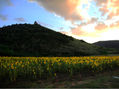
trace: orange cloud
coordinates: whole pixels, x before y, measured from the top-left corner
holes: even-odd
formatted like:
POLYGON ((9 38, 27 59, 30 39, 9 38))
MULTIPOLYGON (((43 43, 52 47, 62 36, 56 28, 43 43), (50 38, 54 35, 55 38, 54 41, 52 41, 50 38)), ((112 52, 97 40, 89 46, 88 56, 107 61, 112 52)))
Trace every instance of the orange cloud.
POLYGON ((97 4, 98 7, 99 5, 100 9, 100 10, 103 14, 104 16, 107 12, 108 14, 108 18, 112 18, 114 16, 118 16, 119 14, 119 7, 118 3, 119 5, 119 0, 95 0, 97 4))
POLYGON ((78 26, 80 27, 74 28, 71 29, 71 34, 79 36, 85 35, 85 33, 86 32, 82 31, 82 27, 78 26))
POLYGON ((93 20, 89 23, 88 21, 88 23, 84 23, 80 25, 76 28, 72 28, 71 31, 72 32, 66 32, 65 34, 69 35, 78 39, 82 39, 90 43, 91 43, 102 40, 117 40, 119 39, 119 35, 118 35, 119 33, 119 29, 118 31, 119 27, 119 20, 110 19, 112 20, 108 21, 107 22, 112 22, 113 20, 113 23, 111 23, 108 25, 105 24, 106 22, 103 23, 102 21, 102 23, 100 22, 98 23, 94 21, 98 21, 96 20, 97 19, 93 20))
POLYGON ((89 20, 90 18, 87 11, 90 4, 88 3, 92 0, 51 0, 53 1, 49 0, 30 0, 28 1, 34 2, 34 1, 38 3, 39 5, 43 7, 50 12, 51 12, 63 17, 67 20, 75 21, 82 20, 84 19, 89 20), (84 4, 87 4, 87 7, 83 9, 82 5, 84 4))
POLYGON ((91 36, 92 37, 96 37, 96 34, 92 34, 96 32, 95 27, 96 25, 95 20, 97 19, 93 19, 92 22, 91 20, 89 24, 89 22, 87 23, 83 23, 78 26, 79 27, 73 28, 71 29, 71 33, 74 35, 81 37, 86 37, 91 36))
POLYGON ((119 20, 111 24, 110 25, 109 27, 112 29, 116 29, 115 28, 119 29, 119 20))
POLYGON ((60 31, 60 33, 68 35, 68 32, 64 31, 60 31))
POLYGON ((98 23, 95 28, 97 30, 104 30, 108 28, 108 26, 103 23, 98 23))
POLYGON ((67 32, 61 32, 63 33, 80 39, 84 39, 84 40, 89 42, 93 42, 101 40, 116 39, 118 38, 119 40, 119 36, 115 36, 113 35, 119 33, 118 28, 119 30, 119 4, 118 6, 119 0, 28 0, 32 2, 37 2, 39 5, 43 7, 50 12, 56 14, 58 16, 64 17, 66 19, 64 20, 69 20, 73 22, 74 22, 75 26, 76 25, 78 26, 74 28, 71 28, 71 31, 67 32), (99 7, 99 11, 102 12, 102 17, 99 17, 98 16, 96 12, 96 18, 91 17, 92 13, 92 11, 89 16, 89 8, 91 4, 91 1, 95 1, 97 6, 99 7), (80 25, 75 24, 75 21, 82 21, 80 25), (103 16, 107 14, 108 16, 108 18, 103 17, 103 16), (85 7, 82 6, 85 5, 85 7))
POLYGON ((110 0, 109 0, 108 7, 107 7, 109 10, 109 18, 112 18, 114 16, 118 16, 119 14, 119 4, 118 6, 119 0, 112 0, 114 1, 110 0))

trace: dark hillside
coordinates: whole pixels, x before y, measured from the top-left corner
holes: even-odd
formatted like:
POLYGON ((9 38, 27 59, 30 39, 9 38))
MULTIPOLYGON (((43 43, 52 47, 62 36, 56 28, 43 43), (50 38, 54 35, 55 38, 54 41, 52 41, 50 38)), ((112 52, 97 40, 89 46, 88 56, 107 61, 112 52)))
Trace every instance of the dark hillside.
POLYGON ((110 41, 100 41, 93 44, 103 47, 110 48, 112 48, 119 49, 119 40, 114 40, 110 41))
POLYGON ((60 33, 49 29, 41 26, 37 24, 18 24, 14 25, 8 26, 1 28, 0 29, 0 55, 3 56, 80 56, 91 55, 95 55, 100 54, 100 53, 99 49, 97 52, 98 47, 95 46, 87 43, 86 42, 81 40, 77 40, 71 37, 60 33))
POLYGON ((111 40, 107 41, 101 41, 94 43, 93 44, 100 47, 103 47, 112 51, 111 54, 119 54, 119 40, 111 40))

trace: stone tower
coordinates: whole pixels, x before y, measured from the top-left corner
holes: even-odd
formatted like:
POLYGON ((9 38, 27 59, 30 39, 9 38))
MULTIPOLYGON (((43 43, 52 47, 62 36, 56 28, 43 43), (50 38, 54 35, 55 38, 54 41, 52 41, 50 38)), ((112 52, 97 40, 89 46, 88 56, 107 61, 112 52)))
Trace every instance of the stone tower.
POLYGON ((34 25, 38 25, 37 20, 36 22, 35 20, 34 25))

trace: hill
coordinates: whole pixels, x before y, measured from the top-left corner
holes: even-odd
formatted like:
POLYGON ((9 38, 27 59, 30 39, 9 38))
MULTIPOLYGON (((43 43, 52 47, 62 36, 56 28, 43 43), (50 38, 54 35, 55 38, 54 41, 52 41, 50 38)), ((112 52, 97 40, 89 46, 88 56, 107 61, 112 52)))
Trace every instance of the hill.
POLYGON ((108 41, 101 41, 94 43, 93 44, 97 46, 104 47, 108 49, 112 49, 116 51, 113 53, 119 53, 119 40, 110 40, 108 41))
POLYGON ((119 40, 112 40, 108 41, 101 41, 94 43, 95 45, 103 47, 110 48, 119 49, 119 40))
POLYGON ((86 43, 86 42, 82 40, 78 40, 66 35, 60 33, 47 28, 41 26, 37 24, 17 24, 13 25, 0 28, 0 56, 80 56, 93 55, 97 55, 101 53, 103 53, 104 50, 102 50, 98 47, 94 45, 86 43))

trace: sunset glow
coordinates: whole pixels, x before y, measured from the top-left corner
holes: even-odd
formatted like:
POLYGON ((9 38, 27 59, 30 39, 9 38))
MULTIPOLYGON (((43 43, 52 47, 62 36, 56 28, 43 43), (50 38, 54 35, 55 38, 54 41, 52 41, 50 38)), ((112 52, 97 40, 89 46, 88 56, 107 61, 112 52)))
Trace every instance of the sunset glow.
POLYGON ((0 26, 8 25, 18 23, 32 23, 36 20, 37 21, 42 25, 52 29, 56 31, 58 31, 64 34, 72 36, 78 39, 84 40, 90 43, 103 40, 119 40, 119 4, 118 6, 119 0, 1 0, 0 3, 0 26))

